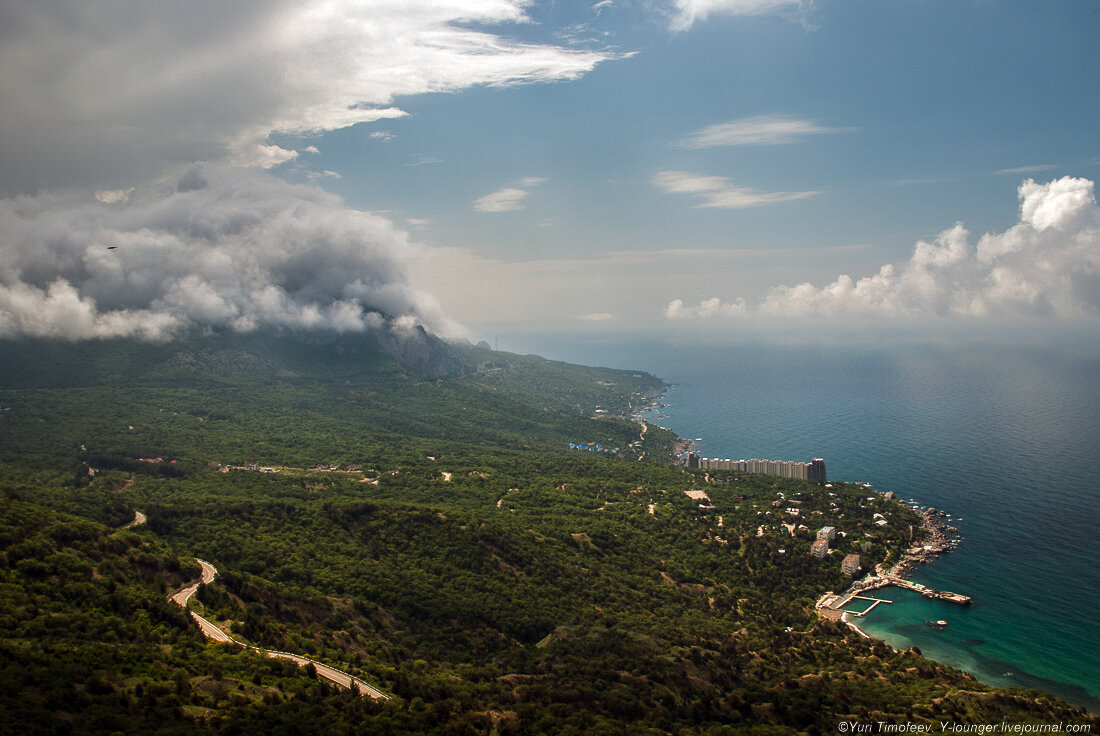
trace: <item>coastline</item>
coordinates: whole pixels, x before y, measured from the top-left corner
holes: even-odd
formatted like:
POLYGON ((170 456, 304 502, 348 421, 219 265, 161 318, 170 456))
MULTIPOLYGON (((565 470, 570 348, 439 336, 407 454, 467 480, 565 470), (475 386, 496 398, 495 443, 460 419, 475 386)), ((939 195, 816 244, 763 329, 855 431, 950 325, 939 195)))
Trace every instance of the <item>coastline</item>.
POLYGON ((845 611, 839 619, 862 637, 868 639, 874 638, 868 634, 855 624, 848 620, 848 612, 845 611))
MULTIPOLYGON (((1084 410, 1095 402, 1095 373, 1077 373, 1077 363, 1036 361, 1002 376, 1003 382, 988 384, 985 369, 1009 364, 1000 350, 982 350, 962 360, 946 354, 929 356, 907 350, 818 353, 804 348, 744 346, 700 351, 690 363, 673 356, 650 365, 650 370, 676 375, 662 406, 643 416, 687 438, 704 435, 708 441, 693 443, 701 454, 732 455, 760 447, 775 455, 815 448, 834 460, 837 478, 865 478, 884 490, 894 490, 901 504, 914 497, 926 505, 947 506, 956 519, 942 522, 959 527, 965 537, 955 554, 926 569, 913 559, 906 578, 974 596, 974 607, 956 613, 936 600, 898 590, 878 594, 901 605, 879 606, 858 625, 869 635, 901 651, 917 645, 932 659, 959 668, 996 687, 1032 687, 1053 693, 1095 713, 1100 712, 1095 667, 1100 657, 1086 642, 1094 635, 1089 588, 1096 583, 1094 528, 1085 514, 1073 512, 1095 495, 1095 488, 1066 470, 1088 458, 1098 412, 1084 410), (823 398, 823 418, 846 431, 824 435, 803 421, 799 407, 823 398), (1066 605, 1052 607, 1041 600, 1044 586, 1064 581, 1066 605), (1009 447, 1035 472, 1023 475, 997 463, 1009 447), (1029 414, 1030 398, 1074 409, 1066 418, 1056 412, 1029 414), (1003 411, 1021 411, 1030 419, 1020 430, 1006 431, 1003 411), (1030 550, 1007 550, 998 540, 1035 534, 1030 550), (1019 389, 1007 403, 996 403, 994 389, 1005 384, 1019 389), (1055 446, 1040 440, 1072 426, 1080 428, 1055 446), (976 460, 985 460, 995 472, 978 477, 970 472, 976 460), (861 389, 871 379, 892 390, 869 396, 861 389), (922 621, 949 619, 944 633, 924 627, 922 621), (793 396, 788 406, 775 398, 793 396)), ((887 568, 894 567, 909 545, 905 529, 887 568)), ((842 612, 827 613, 838 622, 842 612)), ((910 518, 915 531, 920 519, 910 518)))

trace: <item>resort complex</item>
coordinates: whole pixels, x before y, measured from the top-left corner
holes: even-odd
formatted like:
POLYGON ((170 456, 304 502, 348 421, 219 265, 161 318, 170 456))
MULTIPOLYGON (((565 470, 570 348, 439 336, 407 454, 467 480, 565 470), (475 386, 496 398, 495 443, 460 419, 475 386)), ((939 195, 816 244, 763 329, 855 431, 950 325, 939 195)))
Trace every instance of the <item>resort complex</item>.
POLYGON ((826 482, 826 469, 824 459, 816 458, 809 462, 753 459, 747 460, 736 460, 700 457, 698 453, 688 452, 685 458, 685 463, 687 467, 711 470, 727 470, 736 472, 771 475, 787 478, 800 479, 822 484, 826 482))

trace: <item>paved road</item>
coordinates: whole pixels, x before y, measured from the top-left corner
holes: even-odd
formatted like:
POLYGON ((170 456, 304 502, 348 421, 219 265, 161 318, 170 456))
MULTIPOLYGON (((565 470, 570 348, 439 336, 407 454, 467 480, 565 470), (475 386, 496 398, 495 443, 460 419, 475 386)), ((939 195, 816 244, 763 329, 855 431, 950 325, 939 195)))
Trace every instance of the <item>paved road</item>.
MULTIPOLYGON (((196 622, 205 636, 220 642, 237 644, 274 658, 288 659, 302 666, 313 664, 318 674, 342 687, 351 688, 354 683, 359 693, 377 699, 390 699, 387 695, 361 680, 328 665, 294 654, 263 649, 247 645, 235 640, 226 632, 191 610, 190 615, 196 622)), ((186 609, 187 604, 200 585, 211 583, 217 575, 217 569, 209 563, 196 558, 202 569, 202 574, 200 580, 170 596, 170 600, 186 609)))
POLYGON ((191 616, 199 626, 203 634, 207 637, 223 643, 232 643, 241 644, 233 639, 225 632, 215 625, 193 611, 189 611, 191 616))
POLYGON ((295 662, 301 666, 312 663, 316 670, 317 674, 345 688, 350 688, 354 681, 360 693, 374 698, 388 699, 388 696, 361 680, 330 666, 301 656, 283 652, 253 648, 269 657, 288 659, 295 662))
POLYGON ((122 527, 123 529, 127 529, 144 524, 148 521, 146 515, 139 511, 134 511, 134 519, 129 523, 122 527))
POLYGON ((196 558, 202 570, 200 580, 170 596, 170 600, 185 609, 191 597, 196 593, 199 586, 213 581, 217 575, 217 571, 212 564, 196 558))

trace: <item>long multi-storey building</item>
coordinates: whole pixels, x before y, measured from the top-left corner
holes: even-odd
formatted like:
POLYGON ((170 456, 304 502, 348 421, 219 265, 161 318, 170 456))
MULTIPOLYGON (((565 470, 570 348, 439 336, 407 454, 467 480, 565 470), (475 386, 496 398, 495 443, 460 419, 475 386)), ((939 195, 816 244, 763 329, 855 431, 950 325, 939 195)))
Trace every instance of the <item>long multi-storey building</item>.
POLYGON ((710 470, 724 470, 743 473, 763 474, 805 480, 822 484, 826 483, 826 471, 824 459, 816 458, 809 462, 755 459, 745 460, 738 460, 711 458, 704 458, 693 452, 688 452, 686 466, 710 470))

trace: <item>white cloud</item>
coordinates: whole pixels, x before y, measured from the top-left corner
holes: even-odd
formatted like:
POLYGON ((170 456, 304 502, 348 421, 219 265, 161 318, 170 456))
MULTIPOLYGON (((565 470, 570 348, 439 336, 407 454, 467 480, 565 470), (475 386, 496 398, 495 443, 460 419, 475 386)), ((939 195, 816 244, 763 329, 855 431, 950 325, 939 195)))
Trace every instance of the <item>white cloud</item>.
POLYGON ((486 30, 493 25, 526 22, 526 0, 488 0, 478 3, 424 0, 307 0, 295 3, 240 2, 192 4, 150 3, 132 0, 93 6, 79 0, 46 3, 6 3, 4 26, 9 31, 0 45, 0 97, 5 103, 0 122, 0 193, 28 192, 57 184, 117 188, 162 172, 169 165, 231 157, 249 165, 270 166, 290 160, 294 152, 270 144, 270 133, 305 135, 406 115, 391 102, 406 95, 462 90, 475 85, 503 86, 577 79, 616 53, 524 42, 486 30))
POLYGON ((702 300, 698 306, 688 306, 680 299, 674 299, 670 302, 665 311, 666 318, 675 320, 684 319, 710 318, 719 316, 726 317, 742 316, 748 311, 744 298, 738 298, 731 303, 724 303, 718 297, 708 299, 702 300))
MULTIPOLYGON (((960 315, 985 316, 1040 315, 1071 317, 1100 314, 1100 212, 1094 195, 1094 183, 1086 179, 1067 177, 1043 184, 1028 179, 1019 186, 1020 221, 1003 233, 986 233, 972 246, 970 235, 961 223, 940 233, 932 242, 917 242, 910 260, 899 265, 886 264, 876 273, 857 280, 845 274, 820 288, 808 283, 773 288, 754 312, 764 315, 791 317, 828 316, 870 316, 915 317, 960 315)), ((721 312, 723 305, 714 298, 695 308, 684 307, 680 300, 673 300, 665 314, 670 318, 701 317, 721 312)))
POLYGON ((303 151, 313 154, 319 154, 320 150, 314 145, 311 145, 304 148, 303 151))
POLYGON ((712 15, 756 15, 786 10, 799 9, 805 5, 804 0, 674 0, 675 13, 672 18, 671 27, 675 30, 687 30, 697 21, 703 21, 712 15))
POLYGON ((591 321, 596 322, 612 320, 614 318, 611 313, 603 312, 595 312, 579 316, 578 319, 586 321, 591 321))
POLYGON ((789 144, 798 142, 806 136, 826 133, 843 132, 851 129, 823 127, 812 121, 786 116, 764 115, 744 118, 705 127, 688 135, 676 144, 681 147, 693 149, 723 146, 768 145, 789 144))
POLYGON ((296 151, 285 149, 277 145, 268 145, 262 142, 262 138, 258 141, 243 141, 235 147, 233 162, 239 166, 269 169, 295 159, 299 155, 296 151))
POLYGON ((361 331, 381 325, 386 319, 407 318, 440 332, 455 333, 459 328, 444 317, 434 298, 410 286, 408 271, 418 249, 387 218, 345 208, 339 199, 312 186, 293 185, 259 171, 193 167, 182 176, 131 192, 127 200, 108 204, 70 193, 0 200, 0 337, 23 335, 75 339, 120 336, 165 339, 188 327, 211 326, 242 331, 279 328, 361 331))
POLYGON ((1058 167, 1052 164, 1047 164, 1043 165, 1033 165, 1002 169, 995 172, 998 175, 1011 175, 1016 176, 1024 174, 1036 173, 1051 170, 1058 167))
POLYGON ((700 175, 682 171, 663 171, 653 175, 652 184, 667 193, 699 195, 701 201, 696 207, 709 208, 740 209, 802 199, 813 196, 819 193, 815 191, 787 192, 763 192, 736 185, 726 177, 700 175))
POLYGON ((480 212, 495 213, 519 210, 523 208, 522 200, 528 196, 529 192, 523 189, 511 187, 506 187, 474 200, 474 209, 480 212))
POLYGON ((342 175, 338 172, 330 170, 325 170, 321 172, 311 171, 306 171, 305 175, 308 180, 313 181, 325 178, 336 179, 342 179, 342 175))
MULTIPOLYGON (((1041 233, 1053 228, 1063 232, 1072 232, 1092 224, 1095 228, 1097 215, 1093 181, 1065 177, 1044 185, 1028 179, 1019 188, 1018 193, 1021 204, 1021 223, 1041 233)), ((983 245, 979 244, 979 254, 983 245)), ((1092 245, 1100 245, 1094 241, 1092 245)))
POLYGON ((370 138, 383 142, 388 142, 394 139, 396 136, 392 133, 388 131, 375 131, 370 134, 370 138))
POLYGON ((133 188, 129 189, 109 190, 96 191, 94 196, 99 201, 108 204, 112 204, 126 201, 133 190, 133 188))
POLYGON ((495 213, 520 210, 524 208, 523 201, 530 193, 528 189, 547 181, 542 177, 526 177, 519 180, 512 186, 507 186, 477 199, 474 203, 474 209, 480 212, 495 213))

